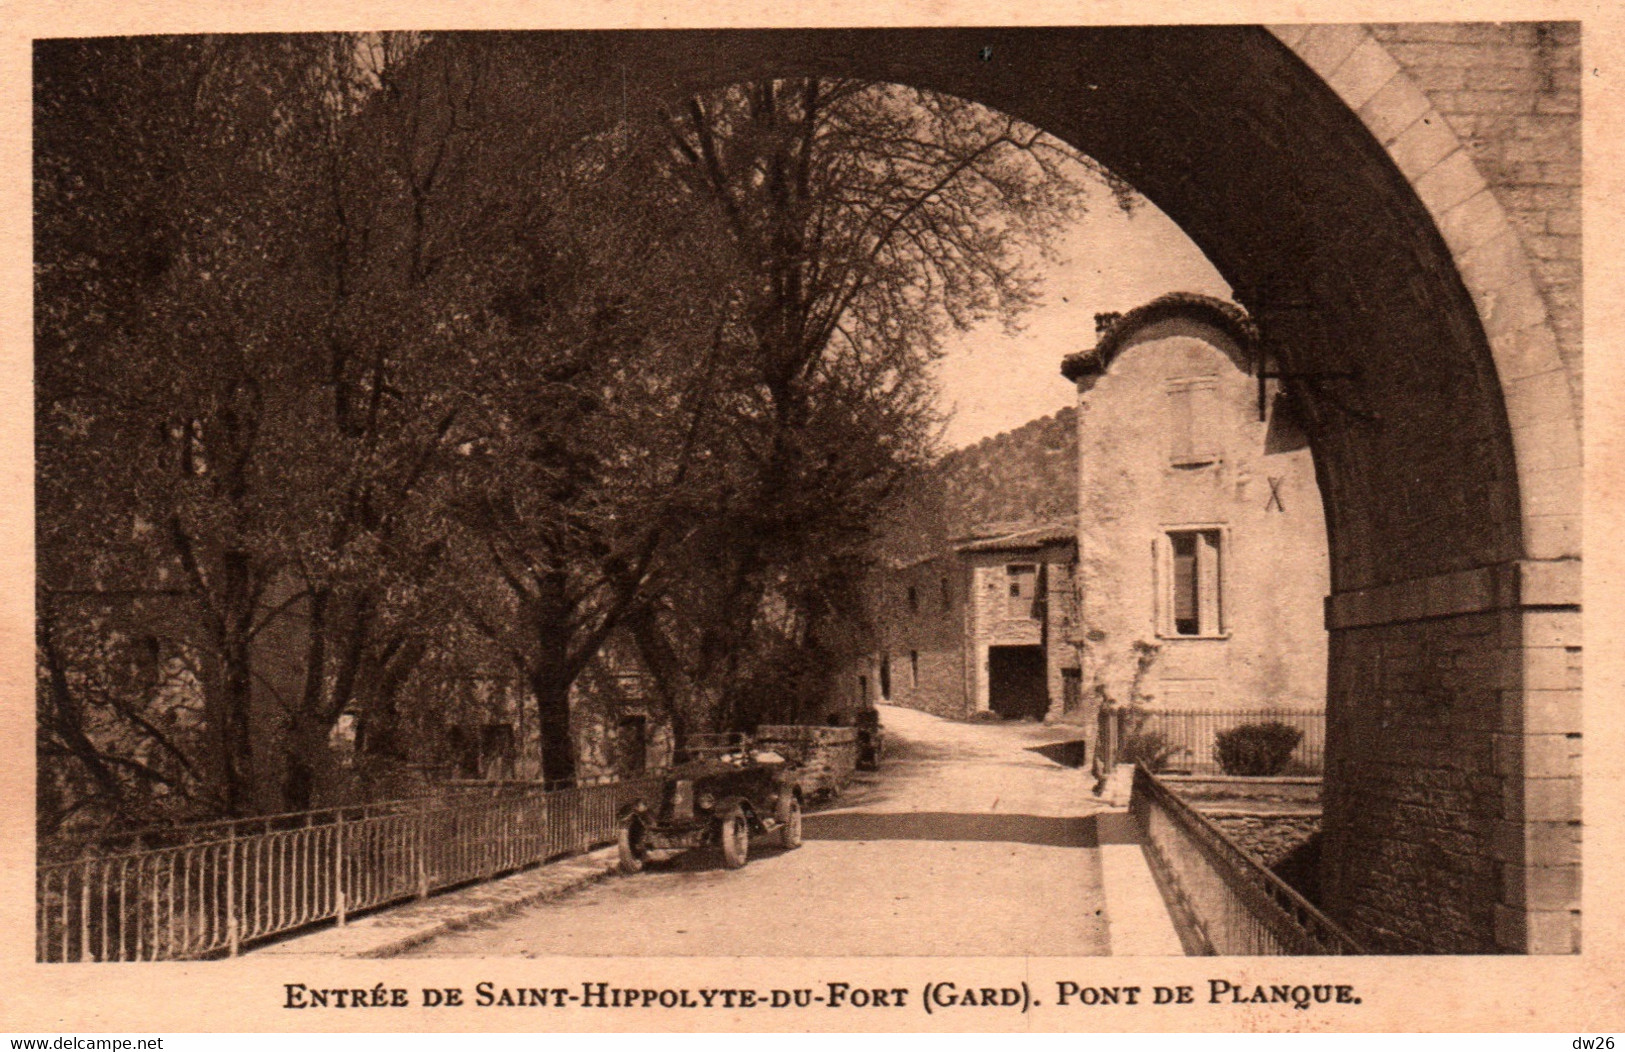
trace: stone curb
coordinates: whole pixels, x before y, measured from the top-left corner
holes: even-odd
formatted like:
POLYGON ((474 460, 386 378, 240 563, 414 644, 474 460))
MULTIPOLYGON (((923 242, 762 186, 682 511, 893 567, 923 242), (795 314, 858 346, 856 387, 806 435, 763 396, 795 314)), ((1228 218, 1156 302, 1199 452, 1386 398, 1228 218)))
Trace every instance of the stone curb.
POLYGON ((464 928, 479 922, 501 918, 519 910, 595 883, 617 871, 617 853, 613 847, 544 866, 542 870, 553 869, 556 880, 548 881, 544 886, 528 890, 507 901, 495 903, 472 909, 456 917, 441 920, 405 935, 387 941, 369 950, 350 953, 350 957, 371 959, 386 958, 399 955, 442 935, 464 928))
POLYGON ((1132 793, 1134 765, 1130 763, 1118 763, 1096 791, 1096 796, 1109 807, 1121 809, 1129 806, 1132 793))
POLYGON ((397 956, 438 937, 483 921, 498 919, 519 910, 592 884, 617 871, 617 850, 612 846, 554 862, 489 882, 384 909, 341 928, 326 928, 248 951, 247 956, 332 956, 354 959, 375 959, 397 956), (412 910, 427 912, 421 923, 412 925, 412 910), (458 909, 458 896, 478 899, 458 909), (387 918, 392 922, 386 928, 379 923, 387 918), (369 926, 381 929, 370 933, 369 926))

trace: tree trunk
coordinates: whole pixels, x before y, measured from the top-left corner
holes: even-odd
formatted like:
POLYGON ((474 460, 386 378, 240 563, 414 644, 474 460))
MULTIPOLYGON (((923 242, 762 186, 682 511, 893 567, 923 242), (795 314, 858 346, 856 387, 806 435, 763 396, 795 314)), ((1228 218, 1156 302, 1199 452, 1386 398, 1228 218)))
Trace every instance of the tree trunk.
POLYGON ((221 650, 221 706, 223 713, 220 742, 222 763, 222 796, 226 814, 233 816, 249 815, 258 810, 252 731, 252 669, 247 640, 228 640, 221 650))
POLYGON ((574 785, 577 775, 575 744, 571 731, 570 680, 550 670, 531 675, 531 686, 537 707, 543 780, 562 786, 574 785))
POLYGON ((315 803, 316 793, 321 777, 331 771, 331 757, 329 751, 330 723, 307 713, 296 714, 289 729, 284 756, 284 776, 281 787, 281 807, 283 811, 295 812, 311 810, 315 803))
POLYGON ((256 813, 261 807, 261 787, 257 785, 254 748, 253 623, 256 606, 250 556, 242 551, 227 551, 222 558, 222 584, 220 604, 224 612, 220 647, 223 720, 222 724, 223 792, 226 813, 235 817, 256 813))

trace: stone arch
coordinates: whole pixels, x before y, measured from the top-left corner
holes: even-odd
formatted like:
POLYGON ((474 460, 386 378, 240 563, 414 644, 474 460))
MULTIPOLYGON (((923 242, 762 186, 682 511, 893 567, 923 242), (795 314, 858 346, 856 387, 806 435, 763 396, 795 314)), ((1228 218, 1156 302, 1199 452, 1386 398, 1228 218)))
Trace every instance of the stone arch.
POLYGON ((1578 944, 1578 423, 1550 326, 1516 234, 1469 157, 1381 45, 1362 28, 1209 26, 633 32, 538 38, 536 63, 568 61, 578 120, 602 124, 702 89, 768 76, 845 75, 914 85, 977 101, 1041 127, 1108 165, 1161 207, 1207 253, 1258 325, 1265 350, 1294 380, 1324 497, 1331 563, 1328 761, 1323 878, 1327 908, 1375 949, 1402 952, 1572 951, 1578 944))
POLYGON ((1404 175, 1432 217, 1479 312, 1499 376, 1518 463, 1525 553, 1530 559, 1564 559, 1580 557, 1581 450, 1577 410, 1544 303, 1519 236, 1498 199, 1447 120, 1375 37, 1363 25, 1285 25, 1268 27, 1356 113, 1404 175))

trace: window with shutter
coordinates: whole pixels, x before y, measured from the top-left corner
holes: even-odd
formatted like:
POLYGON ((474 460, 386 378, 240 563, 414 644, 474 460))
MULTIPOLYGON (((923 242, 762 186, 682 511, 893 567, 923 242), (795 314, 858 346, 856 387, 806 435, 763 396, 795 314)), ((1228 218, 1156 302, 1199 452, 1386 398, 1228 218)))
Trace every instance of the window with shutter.
POLYGON ((1159 587, 1158 625, 1160 634, 1173 637, 1219 636, 1224 633, 1222 610, 1222 557, 1223 531, 1218 528, 1171 530, 1158 539, 1156 558, 1159 587))
POLYGON ((1215 411, 1216 381, 1212 376, 1169 380, 1166 387, 1166 424, 1169 441, 1170 465, 1182 467, 1200 466, 1216 462, 1220 458, 1212 422, 1215 411))

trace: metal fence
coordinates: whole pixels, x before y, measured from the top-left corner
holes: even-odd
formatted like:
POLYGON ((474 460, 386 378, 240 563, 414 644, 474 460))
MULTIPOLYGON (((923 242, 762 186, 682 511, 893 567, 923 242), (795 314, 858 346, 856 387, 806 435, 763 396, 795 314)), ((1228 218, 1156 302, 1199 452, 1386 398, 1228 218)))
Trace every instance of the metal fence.
POLYGON ((169 829, 43 850, 37 870, 37 959, 43 962, 174 960, 237 952, 243 944, 328 920, 344 923, 351 914, 586 850, 615 840, 619 808, 658 790, 659 780, 651 778, 563 789, 510 786, 491 791, 169 829))
POLYGON ((1101 739, 1107 754, 1122 762, 1128 759, 1120 750, 1130 734, 1161 734, 1171 751, 1166 768, 1206 774, 1221 772, 1216 753, 1216 734, 1246 724, 1281 722, 1297 729, 1303 734, 1283 774, 1318 775, 1324 770, 1325 717, 1324 710, 1268 709, 1170 709, 1148 708, 1102 709, 1101 739))
POLYGON ((1342 955, 1365 953, 1357 942, 1283 881, 1251 857, 1216 826, 1143 769, 1136 769, 1130 807, 1144 831, 1150 861, 1176 915, 1204 953, 1222 955, 1342 955))

